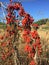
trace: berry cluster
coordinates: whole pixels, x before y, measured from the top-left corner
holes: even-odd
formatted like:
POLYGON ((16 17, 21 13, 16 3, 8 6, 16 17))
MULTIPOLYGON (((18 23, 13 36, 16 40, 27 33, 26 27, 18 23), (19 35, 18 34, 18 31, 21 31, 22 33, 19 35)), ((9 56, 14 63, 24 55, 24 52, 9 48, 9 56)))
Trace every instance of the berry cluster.
MULTIPOLYGON (((22 36, 26 44, 24 51, 25 50, 26 53, 27 51, 28 57, 28 58, 32 58, 31 63, 30 61, 30 65, 35 65, 35 63, 33 59, 35 55, 36 51, 36 47, 38 50, 38 55, 40 55, 41 51, 41 47, 40 38, 36 30, 32 31, 31 30, 31 24, 32 26, 34 19, 29 15, 31 14, 26 13, 23 8, 21 3, 17 2, 14 3, 10 3, 7 8, 7 13, 8 11, 7 17, 6 15, 7 25, 13 24, 11 25, 16 24, 18 26, 18 24, 17 24, 19 21, 20 20, 16 19, 16 17, 14 13, 14 10, 17 10, 19 15, 19 16, 23 17, 22 22, 23 33, 22 36)), ((2 60, 3 59, 7 58, 10 54, 14 52, 14 49, 12 47, 12 43, 10 41, 12 40, 8 41, 10 40, 6 41, 8 42, 2 43, 3 48, 4 47, 6 47, 6 45, 11 45, 9 46, 13 49, 10 51, 8 49, 8 53, 7 51, 5 55, 3 52, 2 60)), ((14 35, 15 31, 16 30, 11 30, 11 27, 9 26, 7 26, 5 37, 0 36, 0 39, 2 39, 10 37, 13 35, 14 35)), ((14 29, 15 29, 15 28, 14 27, 14 29)), ((21 28, 19 28, 19 29, 20 29, 21 28)), ((17 27, 17 28, 18 28, 18 27, 17 27)))

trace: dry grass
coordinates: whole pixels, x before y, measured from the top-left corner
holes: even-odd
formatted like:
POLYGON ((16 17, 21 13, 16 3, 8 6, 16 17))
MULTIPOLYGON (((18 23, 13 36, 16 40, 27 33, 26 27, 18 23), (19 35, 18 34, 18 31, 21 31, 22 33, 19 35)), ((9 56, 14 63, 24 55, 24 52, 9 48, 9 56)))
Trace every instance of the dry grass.
MULTIPOLYGON (((42 43, 44 51, 48 46, 49 49, 49 30, 45 30, 39 29, 37 30, 39 35, 41 39, 41 43, 42 43), (47 47, 46 48, 46 46, 47 46, 47 47)), ((23 50, 25 45, 22 41, 22 44, 19 40, 20 44, 16 47, 18 47, 19 53, 22 55, 24 55, 24 51, 23 50)), ((2 29, 0 29, 0 36, 2 34, 3 35, 4 34, 4 30, 2 29)), ((46 53, 45 51, 44 53, 46 53)), ((8 61, 8 60, 7 59, 7 61, 8 61)), ((24 62, 25 62, 25 61, 24 60, 24 62)), ((44 62, 45 62, 45 61, 44 60, 44 62)), ((3 65, 3 64, 2 63, 2 65, 3 65)), ((5 65, 6 65, 6 64, 5 63, 5 65)), ((44 65, 45 65, 45 64, 44 63, 44 65)), ((48 64, 47 63, 47 65, 48 65, 48 64)))

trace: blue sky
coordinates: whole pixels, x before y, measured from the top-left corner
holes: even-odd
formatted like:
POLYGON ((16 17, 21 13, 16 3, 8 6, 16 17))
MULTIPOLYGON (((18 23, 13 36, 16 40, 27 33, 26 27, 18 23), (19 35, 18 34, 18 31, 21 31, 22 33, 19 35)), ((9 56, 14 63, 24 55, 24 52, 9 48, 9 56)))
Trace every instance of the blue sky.
MULTIPOLYGON (((39 20, 43 18, 49 18, 49 0, 20 0, 18 1, 21 1, 22 4, 26 12, 28 12, 32 17, 33 15, 33 17, 35 21, 39 20)), ((0 0, 0 2, 9 2, 9 0, 0 0)), ((13 0, 13 1, 17 1, 17 0, 13 0)), ((1 8, 0 11, 1 13, 1 8)), ((2 15, 3 15, 3 14, 2 13, 2 15)), ((0 16, 1 16, 1 15, 0 14, 0 16)))

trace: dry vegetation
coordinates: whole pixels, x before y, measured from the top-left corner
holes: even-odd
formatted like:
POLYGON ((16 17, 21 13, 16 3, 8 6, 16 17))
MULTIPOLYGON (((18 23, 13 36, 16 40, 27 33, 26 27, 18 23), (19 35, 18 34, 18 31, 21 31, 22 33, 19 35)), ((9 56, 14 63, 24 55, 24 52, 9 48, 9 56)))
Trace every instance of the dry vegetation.
MULTIPOLYGON (((40 58, 40 62, 38 59, 38 65, 49 65, 49 30, 40 28, 37 30, 39 35, 41 39, 42 47, 42 53, 40 58)), ((20 40, 17 46, 19 51, 19 53, 20 53, 22 57, 20 57, 21 61, 23 60, 23 62, 25 62, 25 64, 22 63, 21 65, 27 65, 26 62, 25 61, 27 61, 24 55, 25 54, 23 50, 24 48, 24 44, 21 38, 20 37, 21 42, 20 40), (23 56, 24 56, 24 57, 23 58, 23 56)), ((0 36, 2 34, 3 36, 4 32, 4 29, 0 29, 0 36)), ((0 65, 9 65, 11 64, 7 64, 9 63, 9 59, 7 59, 6 62, 8 61, 8 63, 6 64, 7 63, 3 64, 0 63, 0 65)), ((1 59, 0 61, 1 63, 1 59)), ((13 62, 12 60, 11 62, 13 62)), ((41 27, 42 27, 42 26, 41 25, 41 27)), ((10 59, 11 59, 11 58, 10 57, 10 59)))

